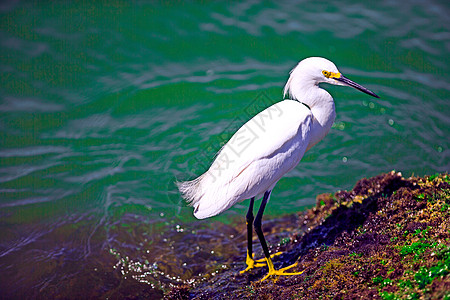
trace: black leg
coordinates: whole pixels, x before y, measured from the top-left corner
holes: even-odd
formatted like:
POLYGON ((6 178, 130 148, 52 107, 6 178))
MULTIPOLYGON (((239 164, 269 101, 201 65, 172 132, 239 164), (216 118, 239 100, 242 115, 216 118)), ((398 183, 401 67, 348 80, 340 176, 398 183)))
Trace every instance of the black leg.
MULTIPOLYGON (((303 273, 303 272, 286 273, 285 271, 296 266, 297 266, 298 262, 297 262, 290 266, 277 270, 275 270, 269 251, 262 229, 262 219, 266 205, 270 196, 271 191, 266 191, 262 200, 261 205, 256 216, 254 220, 254 227, 259 239, 264 252, 265 258, 267 265, 268 269, 268 274, 261 279, 261 282, 268 278, 272 276, 276 276, 275 281, 277 280, 279 276, 284 275, 282 276, 299 275, 303 273)), ((254 267, 264 266, 264 264, 255 264, 255 262, 259 262, 259 260, 256 261, 247 255, 247 269, 240 272, 242 273, 254 267)), ((252 230, 248 225, 250 224, 249 220, 253 218, 253 214, 249 211, 247 215, 247 228, 249 232, 252 230)), ((251 251, 251 234, 249 233, 248 238, 249 236, 249 251, 251 251)), ((250 205, 251 208, 253 208, 254 199, 252 199, 250 205)), ((281 252, 272 255, 275 256, 281 254, 281 252)))
POLYGON ((251 258, 252 256, 252 226, 254 218, 253 213, 253 209, 255 197, 251 198, 248 211, 246 217, 247 230, 248 246, 248 253, 251 258))
POLYGON ((250 202, 248 212, 246 216, 247 232, 248 247, 247 252, 246 262, 247 266, 245 270, 240 271, 241 274, 246 272, 254 268, 255 267, 259 267, 267 265, 264 263, 255 263, 255 260, 253 259, 252 240, 252 226, 254 218, 253 213, 253 209, 255 197, 254 197, 250 199, 250 202))
POLYGON ((264 252, 266 258, 270 260, 270 254, 263 234, 262 227, 262 218, 264 211, 266 205, 270 195, 271 191, 266 191, 262 200, 261 205, 254 221, 254 227, 259 239, 264 252))

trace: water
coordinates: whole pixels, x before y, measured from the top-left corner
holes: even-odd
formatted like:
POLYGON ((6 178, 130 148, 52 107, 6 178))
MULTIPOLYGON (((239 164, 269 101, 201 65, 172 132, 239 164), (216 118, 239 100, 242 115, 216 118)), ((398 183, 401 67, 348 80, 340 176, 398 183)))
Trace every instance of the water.
MULTIPOLYGON (((450 98, 448 53, 450 49, 450 6, 444 1, 384 1, 371 5, 346 1, 337 3, 305 1, 301 3, 186 3, 182 4, 110 2, 106 4, 44 3, 17 2, 1 4, 0 162, 0 245, 1 287, 11 297, 47 295, 71 297, 121 295, 115 287, 125 275, 96 276, 98 268, 110 273, 121 254, 138 260, 145 240, 160 241, 159 253, 164 253, 165 245, 159 233, 168 229, 173 238, 181 225, 194 229, 217 221, 226 223, 245 214, 247 202, 243 202, 220 216, 199 225, 177 193, 173 182, 194 177, 206 170, 214 154, 233 132, 256 112, 282 99, 282 90, 290 71, 300 59, 310 56, 322 56, 334 61, 343 74, 381 95, 379 100, 349 88, 325 86, 336 101, 337 119, 328 136, 304 156, 300 165, 278 183, 265 215, 274 216, 301 210, 314 203, 317 194, 351 188, 357 180, 395 169, 407 176, 449 171, 450 98), (96 287, 76 289, 94 281, 96 287)), ((149 254, 145 258, 150 265, 161 261, 161 257, 149 254)), ((188 278, 172 268, 166 275, 188 278)), ((154 295, 160 296, 161 285, 153 283, 154 295)))

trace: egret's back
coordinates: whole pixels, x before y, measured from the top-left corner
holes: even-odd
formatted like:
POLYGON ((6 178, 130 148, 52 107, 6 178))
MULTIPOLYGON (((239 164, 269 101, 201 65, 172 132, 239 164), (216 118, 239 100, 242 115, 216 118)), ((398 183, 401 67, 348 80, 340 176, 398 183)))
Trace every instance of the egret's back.
POLYGON ((200 219, 216 215, 228 209, 235 204, 240 201, 261 195, 267 190, 271 190, 280 178, 287 172, 297 165, 308 147, 313 118, 311 112, 305 105, 293 100, 285 100, 271 106, 254 117, 241 127, 221 150, 207 172, 192 181, 180 182, 178 186, 183 196, 194 208, 194 215, 200 219))

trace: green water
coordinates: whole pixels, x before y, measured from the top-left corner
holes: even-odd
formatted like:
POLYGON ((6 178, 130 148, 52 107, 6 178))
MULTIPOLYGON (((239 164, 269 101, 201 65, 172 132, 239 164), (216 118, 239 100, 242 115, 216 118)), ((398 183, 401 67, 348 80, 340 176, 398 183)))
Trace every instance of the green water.
MULTIPOLYGON (((335 98, 337 114, 335 124, 326 138, 306 154, 300 165, 281 180, 274 190, 265 214, 275 216, 300 210, 314 203, 317 194, 351 188, 357 180, 395 169, 407 176, 449 171, 450 97, 449 73, 450 27, 450 5, 445 1, 385 1, 369 4, 340 1, 334 4, 326 1, 243 3, 196 3, 172 4, 136 2, 78 3, 43 2, 1 3, 0 36, 1 40, 0 133, 0 246, 1 286, 12 296, 59 295, 66 278, 80 278, 85 261, 92 259, 109 270, 109 248, 135 252, 140 238, 132 224, 145 223, 149 229, 147 238, 158 233, 161 227, 196 222, 191 210, 181 200, 172 182, 192 178, 206 170, 215 153, 234 131, 255 113, 282 99, 282 90, 290 71, 300 59, 310 56, 323 56, 333 61, 344 75, 376 92, 382 99, 376 99, 350 88, 324 86, 335 98), (134 234, 131 243, 128 237, 130 231, 134 234)), ((222 222, 245 214, 247 202, 242 202, 214 220, 222 222)), ((105 285, 105 292, 114 289, 105 285)))

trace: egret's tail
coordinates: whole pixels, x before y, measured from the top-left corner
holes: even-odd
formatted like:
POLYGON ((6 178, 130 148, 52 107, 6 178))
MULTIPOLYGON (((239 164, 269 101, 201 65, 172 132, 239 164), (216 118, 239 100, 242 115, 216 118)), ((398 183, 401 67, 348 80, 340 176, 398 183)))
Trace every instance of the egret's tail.
POLYGON ((190 181, 179 182, 175 182, 182 196, 190 206, 192 206, 196 207, 198 203, 199 203, 202 196, 201 181, 204 175, 202 175, 195 179, 190 181))
POLYGON ((237 198, 232 195, 228 195, 228 186, 218 181, 215 182, 212 176, 207 172, 192 181, 178 182, 176 184, 182 196, 190 206, 194 206, 194 216, 199 219, 202 219, 214 216, 226 210, 236 203, 237 198))

